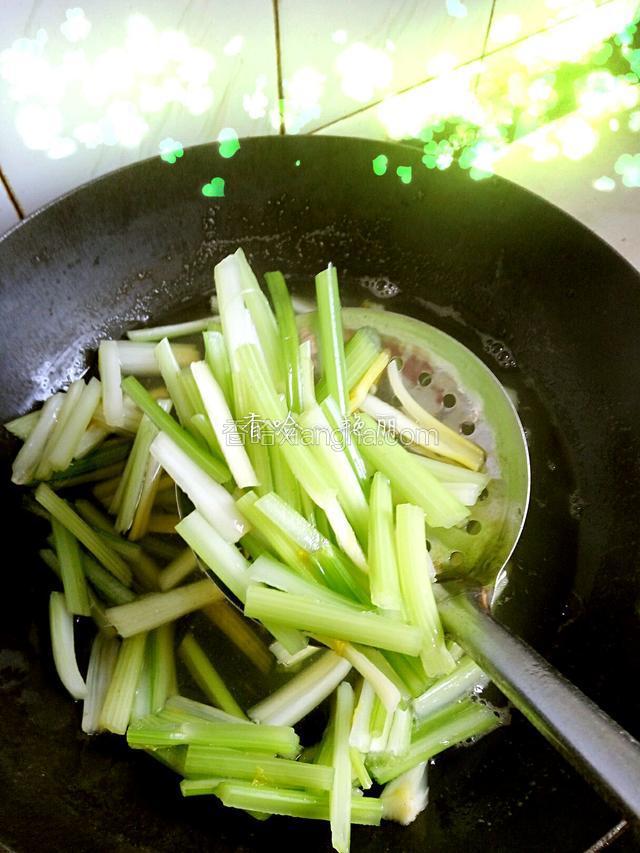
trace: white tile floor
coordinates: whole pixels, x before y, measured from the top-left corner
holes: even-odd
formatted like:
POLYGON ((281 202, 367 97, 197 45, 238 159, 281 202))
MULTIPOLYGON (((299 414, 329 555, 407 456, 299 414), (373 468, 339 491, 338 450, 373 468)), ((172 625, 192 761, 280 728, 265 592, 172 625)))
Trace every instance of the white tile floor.
POLYGON ((433 76, 440 69, 464 63, 481 55, 490 18, 491 0, 417 0, 324 0, 320 3, 297 0, 280 0, 280 32, 285 95, 294 96, 286 126, 289 132, 307 132, 369 104, 388 94, 416 84, 433 76))

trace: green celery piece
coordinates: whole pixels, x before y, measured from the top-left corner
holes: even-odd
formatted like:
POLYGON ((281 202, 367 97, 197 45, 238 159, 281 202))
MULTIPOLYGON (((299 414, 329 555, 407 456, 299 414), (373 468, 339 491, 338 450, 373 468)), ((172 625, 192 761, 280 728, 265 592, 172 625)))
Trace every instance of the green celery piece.
MULTIPOLYGON (((380 337, 377 331, 367 326, 363 326, 355 331, 351 338, 345 343, 345 361, 347 390, 351 391, 378 356, 382 349, 380 337)), ((320 404, 329 396, 329 392, 326 381, 323 376, 316 385, 316 397, 320 404)))
POLYGON ((91 528, 71 507, 66 501, 55 494, 47 484, 41 483, 36 490, 35 495, 36 500, 55 518, 73 534, 96 558, 107 569, 116 577, 126 585, 130 584, 132 579, 131 570, 121 557, 104 541, 103 537, 91 528))
POLYGON ((327 269, 318 274, 315 279, 318 310, 317 318, 319 335, 318 336, 319 350, 323 376, 326 381, 328 394, 337 402, 341 416, 345 418, 349 415, 349 405, 345 358, 344 337, 341 315, 341 308, 336 268, 330 265, 327 269))
POLYGON ((324 602, 320 603, 308 600, 305 596, 295 595, 261 587, 251 584, 248 589, 244 615, 262 620, 271 621, 284 626, 351 642, 418 655, 422 645, 422 634, 419 629, 371 612, 356 612, 354 608, 324 602))
POLYGON ((160 406, 135 377, 130 376, 123 380, 122 386, 124 390, 160 431, 166 432, 175 443, 197 464, 210 476, 220 483, 226 483, 232 478, 226 465, 217 459, 196 439, 187 430, 182 427, 167 413, 160 406))
POLYGON ((367 762, 367 766, 372 776, 381 784, 388 782, 419 764, 432 758, 449 747, 473 737, 478 737, 491 731, 505 722, 490 708, 480 703, 470 700, 464 700, 446 708, 442 712, 414 730, 410 747, 403 756, 394 757, 388 756, 372 757, 367 762))
MULTIPOLYGON (((282 788, 259 786, 227 782, 222 782, 212 791, 228 807, 243 809, 254 812, 261 812, 291 817, 321 820, 329 820, 329 798, 327 794, 319 794, 308 791, 289 790, 282 788)), ((379 826, 382 818, 382 801, 375 797, 362 797, 353 795, 350 801, 351 823, 363 825, 379 826)))
POLYGON ((379 470, 373 477, 370 496, 369 537, 368 563, 369 567, 371 595, 372 602, 382 609, 402 613, 403 609, 396 557, 392 494, 389 479, 379 470))
POLYGON ((289 292, 283 275, 279 272, 269 272, 264 275, 275 311, 286 378, 286 396, 290 411, 298 413, 301 409, 301 381, 299 359, 299 342, 294 310, 289 292))
POLYGON ((65 593, 66 605, 70 613, 82 616, 89 616, 91 611, 86 581, 83 569, 81 552, 78 541, 75 536, 54 517, 52 521, 52 527, 56 553, 59 561, 60 571, 65 593))
POLYGON ((382 434, 374 420, 367 415, 361 413, 357 417, 354 435, 363 457, 374 469, 382 471, 390 480, 395 499, 420 506, 424 510, 428 525, 434 527, 451 527, 467 518, 470 512, 464 505, 447 492, 446 488, 399 443, 389 436, 382 434))
POLYGON ((330 790, 333 779, 333 768, 325 766, 306 764, 288 759, 249 754, 236 750, 198 745, 190 745, 187 751, 185 770, 187 776, 218 776, 252 782, 257 779, 263 784, 295 788, 308 788, 324 791, 330 790))
POLYGON ((226 686, 210 660, 191 633, 187 633, 179 646, 179 654, 194 680, 209 700, 231 715, 244 719, 246 716, 226 686))

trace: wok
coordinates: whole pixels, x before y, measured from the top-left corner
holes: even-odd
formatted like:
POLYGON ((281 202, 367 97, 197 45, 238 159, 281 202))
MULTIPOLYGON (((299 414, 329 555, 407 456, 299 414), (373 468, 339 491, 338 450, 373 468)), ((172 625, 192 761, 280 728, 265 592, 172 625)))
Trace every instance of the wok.
MULTIPOLYGON (((351 139, 284 137, 246 140, 233 160, 222 160, 213 145, 190 149, 174 167, 157 159, 136 164, 85 186, 38 212, 0 241, 0 419, 16 416, 82 372, 99 337, 118 336, 136 323, 189 313, 211 290, 213 264, 241 244, 258 273, 282 267, 300 294, 311 291, 312 274, 332 259, 350 302, 381 299, 389 308, 430 321, 471 347, 515 393, 530 445, 533 482, 531 509, 496 610, 496 616, 540 651, 633 735, 640 734, 638 570, 637 504, 640 493, 640 398, 635 391, 639 380, 640 277, 623 259, 586 229, 545 202, 496 177, 477 184, 461 172, 432 173, 422 167, 417 149, 351 139), (226 178, 225 198, 205 198, 200 189, 216 175, 226 178), (370 161, 381 152, 390 158, 386 176, 374 176, 370 161), (394 173, 397 165, 413 165, 413 181, 405 186, 394 173)), ((264 823, 218 808, 212 799, 180 800, 174 775, 112 737, 87 738, 79 732, 79 713, 56 679, 49 648, 46 599, 51 580, 37 561, 38 529, 6 484, 11 441, 2 436, 5 565, 0 626, 0 771, 5 790, 0 800, 0 840, 12 850, 249 850, 283 843, 311 851, 328 849, 328 836, 315 825, 272 819, 264 823)), ((470 748, 451 751, 434 762, 428 810, 410 828, 354 829, 353 850, 583 851, 620 819, 517 713, 512 724, 470 748)), ((637 849, 630 832, 617 842, 616 850, 637 849)))

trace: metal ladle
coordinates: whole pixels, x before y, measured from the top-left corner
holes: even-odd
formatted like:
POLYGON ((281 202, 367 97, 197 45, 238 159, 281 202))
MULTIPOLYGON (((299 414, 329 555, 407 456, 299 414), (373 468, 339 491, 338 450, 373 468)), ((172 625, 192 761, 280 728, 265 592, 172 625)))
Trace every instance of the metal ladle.
MULTIPOLYGON (((429 375, 429 393, 454 394, 463 417, 474 419, 474 437, 487 451, 487 470, 492 476, 489 499, 473 508, 473 517, 481 531, 431 531, 431 552, 440 577, 438 606, 445 629, 479 665, 503 693, 535 727, 611 804, 628 816, 640 820, 640 744, 533 649, 494 619, 490 611, 506 567, 522 532, 529 502, 531 479, 526 435, 510 396, 490 370, 470 350, 450 336, 419 320, 381 310, 349 308, 343 310, 343 323, 347 333, 365 325, 377 329, 387 347, 404 361, 403 374, 416 377, 415 387, 409 390, 418 398, 426 393, 417 377, 429 375), (452 570, 451 554, 462 555, 466 568, 464 572, 452 570)), ((301 336, 313 335, 313 314, 299 317, 301 336)), ((237 606, 237 600, 225 590, 230 601, 237 606)))

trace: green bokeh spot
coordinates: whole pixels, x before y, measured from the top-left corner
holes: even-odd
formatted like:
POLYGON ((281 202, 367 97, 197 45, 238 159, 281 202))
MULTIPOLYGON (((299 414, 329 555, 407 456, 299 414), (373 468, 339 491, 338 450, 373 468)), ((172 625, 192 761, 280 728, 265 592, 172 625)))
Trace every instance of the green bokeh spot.
POLYGON ((225 180, 221 177, 214 177, 211 181, 203 186, 201 191, 204 196, 214 198, 224 197, 225 193, 225 180))
POLYGON ((236 131, 232 128, 223 128, 218 135, 219 151, 220 156, 227 159, 233 157, 240 147, 240 143, 236 131))
POLYGON ((634 155, 627 153, 619 157, 615 164, 615 169, 616 173, 622 176, 623 185, 630 188, 640 187, 640 153, 634 155))
POLYGON ((402 183, 407 184, 411 183, 412 179, 412 166, 397 166, 396 172, 402 183))
POLYGON ((295 161, 295 166, 298 167, 301 165, 301 159, 300 161, 299 159, 295 161))
POLYGON ((172 138, 166 138, 159 143, 160 156, 163 161, 171 164, 175 164, 176 160, 183 157, 184 153, 182 144, 178 141, 172 138))
POLYGON ((372 160, 372 165, 373 171, 377 176, 381 176, 385 174, 387 170, 388 164, 388 158, 386 155, 380 154, 372 160))

